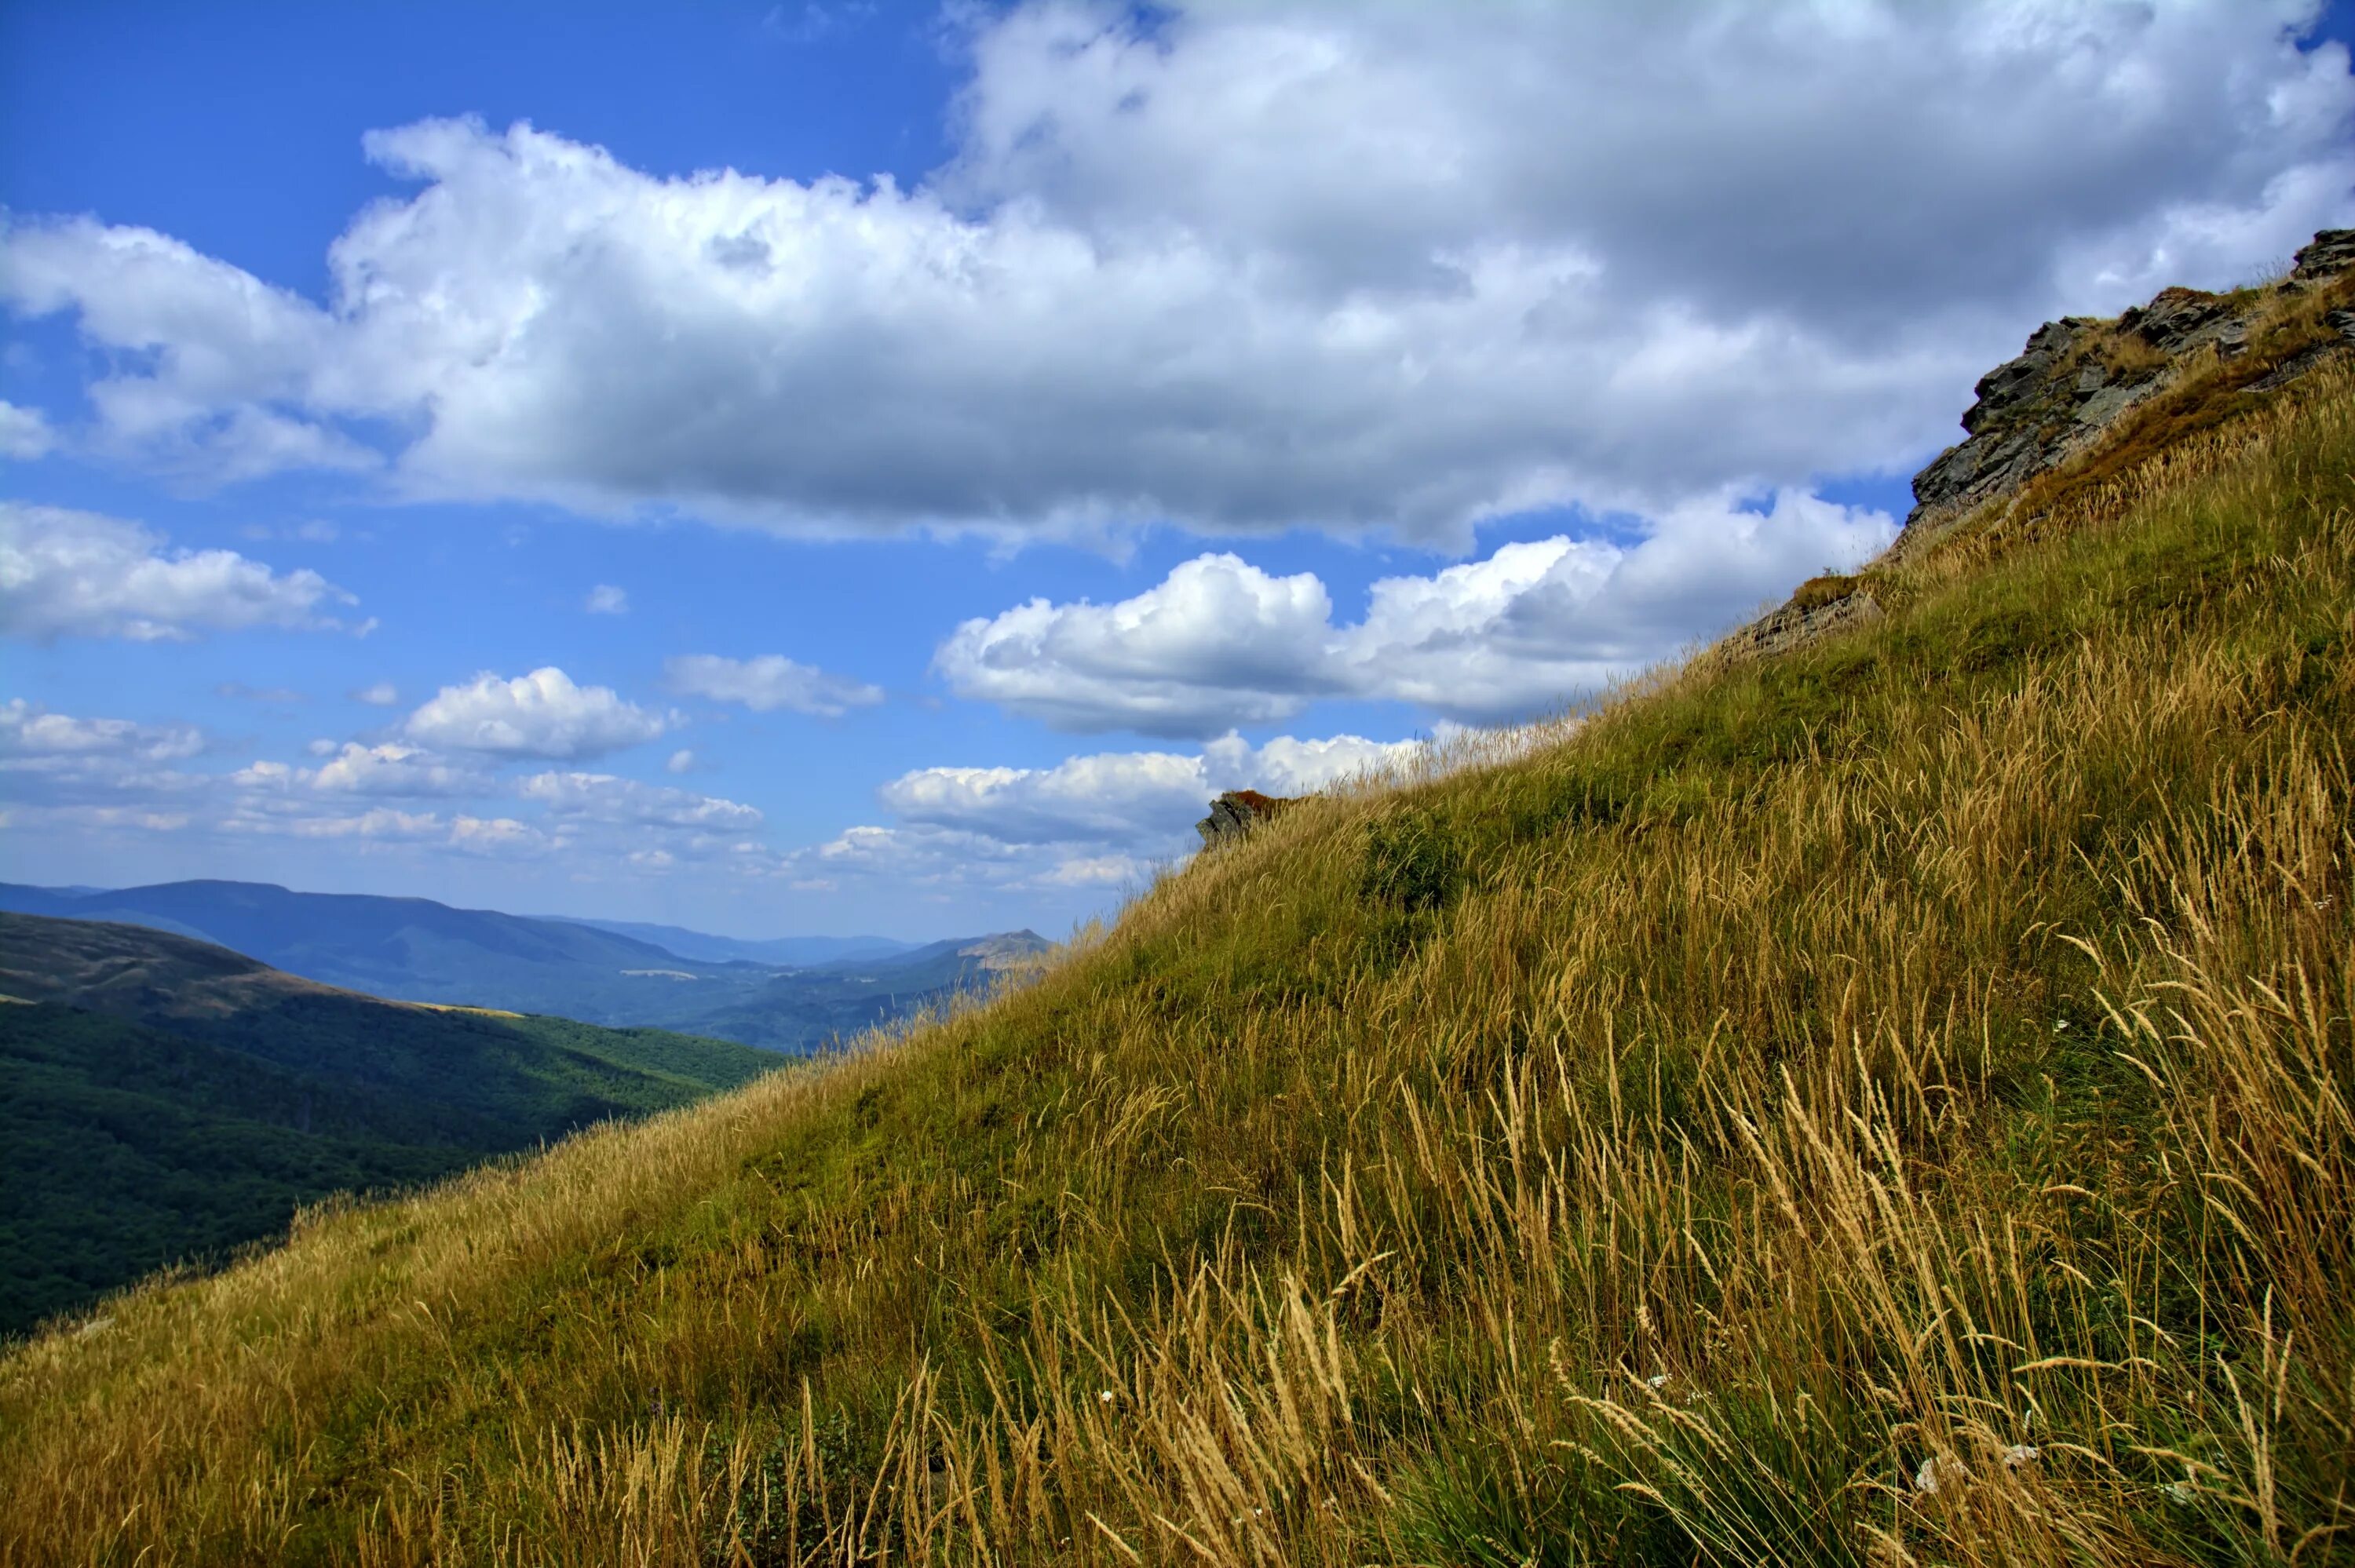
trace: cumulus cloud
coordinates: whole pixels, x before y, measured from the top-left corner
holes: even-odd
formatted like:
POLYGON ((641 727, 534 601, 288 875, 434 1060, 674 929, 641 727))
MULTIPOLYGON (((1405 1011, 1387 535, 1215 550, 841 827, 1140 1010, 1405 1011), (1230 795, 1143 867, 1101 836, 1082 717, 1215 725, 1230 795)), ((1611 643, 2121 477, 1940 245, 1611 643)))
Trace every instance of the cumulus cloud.
POLYGON ((1193 824, 1215 794, 1245 788, 1287 796, 1310 793, 1355 776, 1409 766, 1423 753, 1421 742, 1377 742, 1351 735, 1311 740, 1277 736, 1256 747, 1231 734, 1193 753, 1133 752, 1075 756, 1048 768, 936 767, 911 771, 883 787, 878 798, 906 822, 979 832, 1008 843, 1089 842, 1165 848, 1190 841, 1193 824))
POLYGON ((0 501, 0 632, 45 641, 61 636, 121 637, 140 641, 186 640, 204 630, 230 630, 263 627, 297 630, 339 629, 344 623, 319 611, 323 604, 354 604, 357 599, 309 569, 281 573, 228 549, 167 550, 165 537, 135 523, 83 512, 0 501))
POLYGON ((666 770, 673 775, 684 775, 693 771, 699 766, 698 759, 693 749, 682 748, 674 752, 666 764, 666 770))
POLYGON ((674 694, 741 704, 760 713, 784 709, 820 716, 839 716, 852 707, 880 704, 885 694, 876 686, 772 654, 741 661, 712 655, 683 655, 666 661, 666 683, 674 694))
POLYGON ((681 828, 717 832, 743 832, 759 827, 763 814, 749 805, 677 789, 654 786, 610 775, 549 771, 523 779, 517 787, 519 796, 543 804, 552 814, 636 827, 681 828))
POLYGON ((476 768, 442 758, 417 747, 395 742, 368 746, 355 742, 322 743, 314 746, 314 752, 330 758, 315 768, 296 768, 276 761, 260 760, 232 776, 240 784, 254 788, 305 790, 325 795, 360 795, 395 797, 460 797, 479 794, 490 787, 490 776, 476 768))
POLYGON ((352 699, 366 705, 377 706, 393 706, 398 705, 400 698, 397 686, 389 681, 379 681, 349 693, 352 699))
POLYGON ((56 437, 46 418, 40 410, 0 400, 0 457, 16 461, 30 461, 44 456, 56 446, 56 437))
POLYGON ((1422 742, 1379 742, 1349 735, 1309 740, 1281 736, 1256 747, 1231 734, 1194 752, 1129 752, 1075 756, 1047 768, 938 767, 910 771, 879 789, 879 800, 899 821, 852 827, 822 842, 756 863, 799 890, 834 892, 854 883, 904 888, 923 895, 986 894, 1055 897, 1137 885, 1159 864, 1197 846, 1193 826, 1215 794, 1247 787, 1285 796, 1309 793, 1359 775, 1414 768, 1428 755, 1422 742))
POLYGON ((613 585, 599 584, 592 588, 584 601, 584 609, 591 614, 612 615, 624 615, 628 609, 628 598, 625 590, 613 585))
POLYGON ((0 758, 117 758, 146 762, 178 761, 199 754, 206 745, 202 732, 194 726, 182 725, 148 726, 120 719, 75 717, 53 712, 19 697, 0 705, 0 758))
POLYGON ((547 500, 604 512, 651 505, 818 533, 942 524, 1069 531, 1163 517, 1200 530, 1378 526, 1462 546, 1480 517, 1557 503, 1655 513, 1732 486, 1788 487, 1827 471, 1899 467, 1944 444, 1973 377, 2051 313, 2118 308, 2160 281, 2229 282, 2355 209, 2354 87, 2342 47, 2296 48, 2315 0, 1715 5, 1444 7, 1329 4, 1094 7, 1050 2, 970 13, 954 158, 919 186, 712 173, 660 178, 533 127, 429 121, 369 136, 368 155, 421 189, 358 213, 330 249, 331 299, 309 302, 158 233, 82 219, 13 218, 0 240, 0 296, 23 313, 66 312, 122 366, 89 389, 100 436, 118 447, 237 472, 373 461, 352 430, 389 431, 396 481, 414 493, 547 500))
POLYGON ((1313 573, 1276 578, 1232 554, 1206 555, 1178 566, 1156 588, 1116 604, 1030 602, 960 626, 940 648, 933 663, 961 695, 990 701, 1065 730, 1129 729, 1166 736, 1203 736, 1240 725, 1287 719, 1324 695, 1397 700, 1464 723, 1518 719, 1588 695, 1730 624, 1814 571, 1850 567, 1888 545, 1896 525, 1887 515, 1785 492, 1761 511, 1710 499, 1669 509, 1634 544, 1562 536, 1501 546, 1486 558, 1373 584, 1363 620, 1336 626, 1329 595, 1313 573))
POLYGON ((669 727, 666 717, 627 702, 608 687, 577 685, 562 670, 550 665, 509 680, 485 672, 467 684, 446 686, 410 715, 403 727, 408 737, 431 747, 501 758, 583 758, 603 755, 655 738, 669 727))

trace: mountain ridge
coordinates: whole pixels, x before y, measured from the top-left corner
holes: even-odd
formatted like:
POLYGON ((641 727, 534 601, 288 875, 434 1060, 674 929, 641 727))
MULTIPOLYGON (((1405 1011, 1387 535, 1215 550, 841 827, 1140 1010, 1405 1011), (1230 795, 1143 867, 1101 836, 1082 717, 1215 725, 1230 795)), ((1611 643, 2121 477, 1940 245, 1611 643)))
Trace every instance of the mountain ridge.
POLYGON ((654 1027, 711 1033, 774 1050, 802 1053, 850 1039, 867 1028, 982 980, 994 969, 987 961, 958 962, 952 957, 958 946, 1009 941, 1040 951, 1047 945, 1032 933, 1004 933, 843 956, 789 969, 740 958, 699 958, 657 945, 638 931, 613 929, 607 924, 458 908, 424 898, 298 892, 270 884, 200 879, 78 895, 0 883, 0 911, 143 925, 234 950, 291 974, 391 1000, 485 1007, 568 1017, 607 1027, 654 1027), (875 977, 867 984, 847 979, 846 965, 875 977))

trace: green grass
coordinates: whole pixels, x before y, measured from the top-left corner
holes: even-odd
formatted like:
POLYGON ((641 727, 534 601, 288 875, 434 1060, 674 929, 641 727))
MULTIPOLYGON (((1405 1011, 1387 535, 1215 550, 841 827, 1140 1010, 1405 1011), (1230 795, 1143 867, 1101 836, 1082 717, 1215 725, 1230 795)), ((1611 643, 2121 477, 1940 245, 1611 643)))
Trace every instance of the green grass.
POLYGON ((2349 736, 2355 727, 2355 383, 2331 372, 2286 402, 2194 421, 2145 457, 1874 582, 1885 618, 1764 662, 1695 662, 1568 728, 1468 751, 1444 774, 1323 798, 1166 878, 1033 986, 838 1065, 567 1144, 405 1202, 316 1216, 283 1248, 209 1280, 149 1287, 112 1303, 104 1332, 42 1339, 0 1369, 0 1552, 25 1562, 1147 1562, 2227 1563, 2348 1561, 2355 1452, 2355 1040, 2349 736))

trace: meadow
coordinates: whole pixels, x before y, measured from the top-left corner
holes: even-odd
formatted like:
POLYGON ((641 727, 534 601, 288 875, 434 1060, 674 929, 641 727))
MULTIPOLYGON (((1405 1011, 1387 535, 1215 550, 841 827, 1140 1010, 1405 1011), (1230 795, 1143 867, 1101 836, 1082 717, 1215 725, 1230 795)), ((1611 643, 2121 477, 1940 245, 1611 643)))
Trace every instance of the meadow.
POLYGON ((0 1558, 11 1563, 2301 1563, 2355 1562, 2355 927, 2349 918, 2355 814, 2355 380, 2344 367, 2123 438, 2135 450, 1865 578, 1882 615, 1770 660, 1696 657, 1568 724, 1463 747, 1421 773, 1334 792, 1167 874, 1028 986, 691 1108, 595 1130, 400 1202, 308 1211, 286 1245, 210 1279, 154 1282, 12 1352, 0 1372, 0 1558))

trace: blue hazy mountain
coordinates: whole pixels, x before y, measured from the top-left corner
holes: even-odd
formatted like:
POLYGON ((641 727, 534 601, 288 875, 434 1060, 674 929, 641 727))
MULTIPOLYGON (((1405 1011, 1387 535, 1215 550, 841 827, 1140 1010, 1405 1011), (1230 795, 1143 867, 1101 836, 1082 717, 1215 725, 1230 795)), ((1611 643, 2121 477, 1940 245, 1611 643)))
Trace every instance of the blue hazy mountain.
POLYGON ((783 938, 805 960, 794 963, 728 956, 733 940, 673 927, 527 916, 453 907, 422 898, 301 893, 272 885, 208 879, 95 892, 0 884, 0 911, 141 926, 225 948, 293 976, 389 999, 550 1014, 610 1027, 650 1026, 710 1035, 789 1053, 818 1049, 959 991, 991 982, 1048 945, 1028 931, 954 939, 917 947, 875 938, 846 938, 829 953, 826 938, 783 938), (647 938, 657 932, 683 941, 691 953, 647 938))
POLYGON ((667 925, 568 916, 547 917, 629 937, 658 946, 683 958, 718 963, 740 961, 779 967, 801 968, 885 958, 912 950, 921 945, 876 936, 830 937, 797 937, 759 939, 729 938, 667 925))

